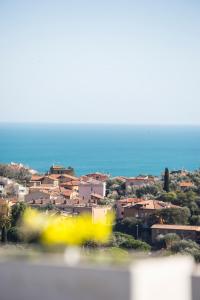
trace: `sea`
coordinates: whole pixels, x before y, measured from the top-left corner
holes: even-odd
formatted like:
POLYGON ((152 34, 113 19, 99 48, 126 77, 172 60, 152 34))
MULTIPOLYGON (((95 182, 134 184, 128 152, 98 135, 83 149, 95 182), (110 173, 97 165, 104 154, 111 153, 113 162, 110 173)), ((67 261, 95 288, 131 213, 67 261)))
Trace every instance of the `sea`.
POLYGON ((46 172, 52 164, 74 167, 77 176, 93 172, 102 172, 115 176, 155 175, 160 175, 167 166, 170 170, 185 169, 192 171, 200 168, 200 126, 182 126, 116 125, 84 124, 16 124, 0 123, 0 163, 8 163, 13 162, 22 163, 40 172, 46 172))

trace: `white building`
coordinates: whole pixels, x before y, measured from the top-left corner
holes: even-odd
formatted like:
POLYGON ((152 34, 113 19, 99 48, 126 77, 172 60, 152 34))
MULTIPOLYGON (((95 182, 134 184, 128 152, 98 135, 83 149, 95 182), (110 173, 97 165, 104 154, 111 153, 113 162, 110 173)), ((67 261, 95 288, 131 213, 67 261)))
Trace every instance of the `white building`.
POLYGON ((105 197, 106 191, 106 183, 91 178, 86 181, 80 181, 79 186, 79 195, 80 199, 88 201, 91 200, 91 195, 94 194, 101 195, 99 196, 105 197))
POLYGON ((14 190, 17 197, 18 195, 18 200, 20 201, 24 201, 24 197, 29 193, 29 189, 28 188, 17 183, 14 185, 14 190))
POLYGON ((3 196, 4 194, 4 186, 5 186, 1 181, 0 184, 0 196, 3 196))

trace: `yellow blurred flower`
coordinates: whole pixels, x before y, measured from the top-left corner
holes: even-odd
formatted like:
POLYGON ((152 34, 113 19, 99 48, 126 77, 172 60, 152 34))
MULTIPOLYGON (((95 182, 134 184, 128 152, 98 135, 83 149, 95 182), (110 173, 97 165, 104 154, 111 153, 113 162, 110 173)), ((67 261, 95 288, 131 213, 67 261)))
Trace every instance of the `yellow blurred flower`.
POLYGON ((113 216, 110 212, 105 220, 99 220, 94 224, 92 220, 92 216, 88 215, 88 214, 72 217, 52 216, 46 215, 35 210, 27 209, 24 215, 23 221, 24 227, 31 232, 35 231, 41 233, 41 242, 48 245, 55 244, 76 245, 80 245, 87 241, 91 240, 95 241, 99 243, 105 243, 109 238, 112 230, 113 216))
POLYGON ((25 230, 32 232, 37 232, 43 229, 45 225, 46 225, 48 220, 47 219, 43 214, 39 212, 35 209, 27 208, 24 213, 23 218, 23 223, 22 223, 25 230))

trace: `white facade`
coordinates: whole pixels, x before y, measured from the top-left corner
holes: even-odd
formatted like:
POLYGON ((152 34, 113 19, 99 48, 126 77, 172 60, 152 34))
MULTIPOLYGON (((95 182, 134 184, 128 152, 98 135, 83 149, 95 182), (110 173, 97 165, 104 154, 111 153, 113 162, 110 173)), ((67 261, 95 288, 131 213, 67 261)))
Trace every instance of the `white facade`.
POLYGON ((29 190, 28 188, 23 186, 19 184, 15 184, 14 186, 15 194, 18 196, 19 200, 24 200, 24 197, 28 194, 29 190))
POLYGON ((88 181, 87 182, 81 181, 79 184, 79 197, 83 200, 89 201, 91 198, 91 194, 97 194, 103 197, 105 197, 106 191, 106 183, 104 182, 99 181, 92 179, 88 179, 88 181))
POLYGON ((1 184, 0 182, 0 196, 4 195, 4 184, 1 184))

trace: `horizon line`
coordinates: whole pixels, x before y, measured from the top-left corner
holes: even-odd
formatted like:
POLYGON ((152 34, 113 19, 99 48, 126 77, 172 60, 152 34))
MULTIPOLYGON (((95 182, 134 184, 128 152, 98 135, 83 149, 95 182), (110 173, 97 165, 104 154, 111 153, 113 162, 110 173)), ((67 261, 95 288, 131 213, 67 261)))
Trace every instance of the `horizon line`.
POLYGON ((126 122, 121 123, 113 122, 114 123, 106 122, 62 122, 40 121, 39 122, 35 121, 0 121, 0 125, 24 125, 22 124, 31 125, 101 125, 105 126, 110 125, 119 126, 128 126, 126 125, 133 126, 169 126, 169 127, 173 126, 177 126, 184 127, 182 126, 196 127, 200 127, 200 123, 127 123, 129 122, 125 123, 126 122))

